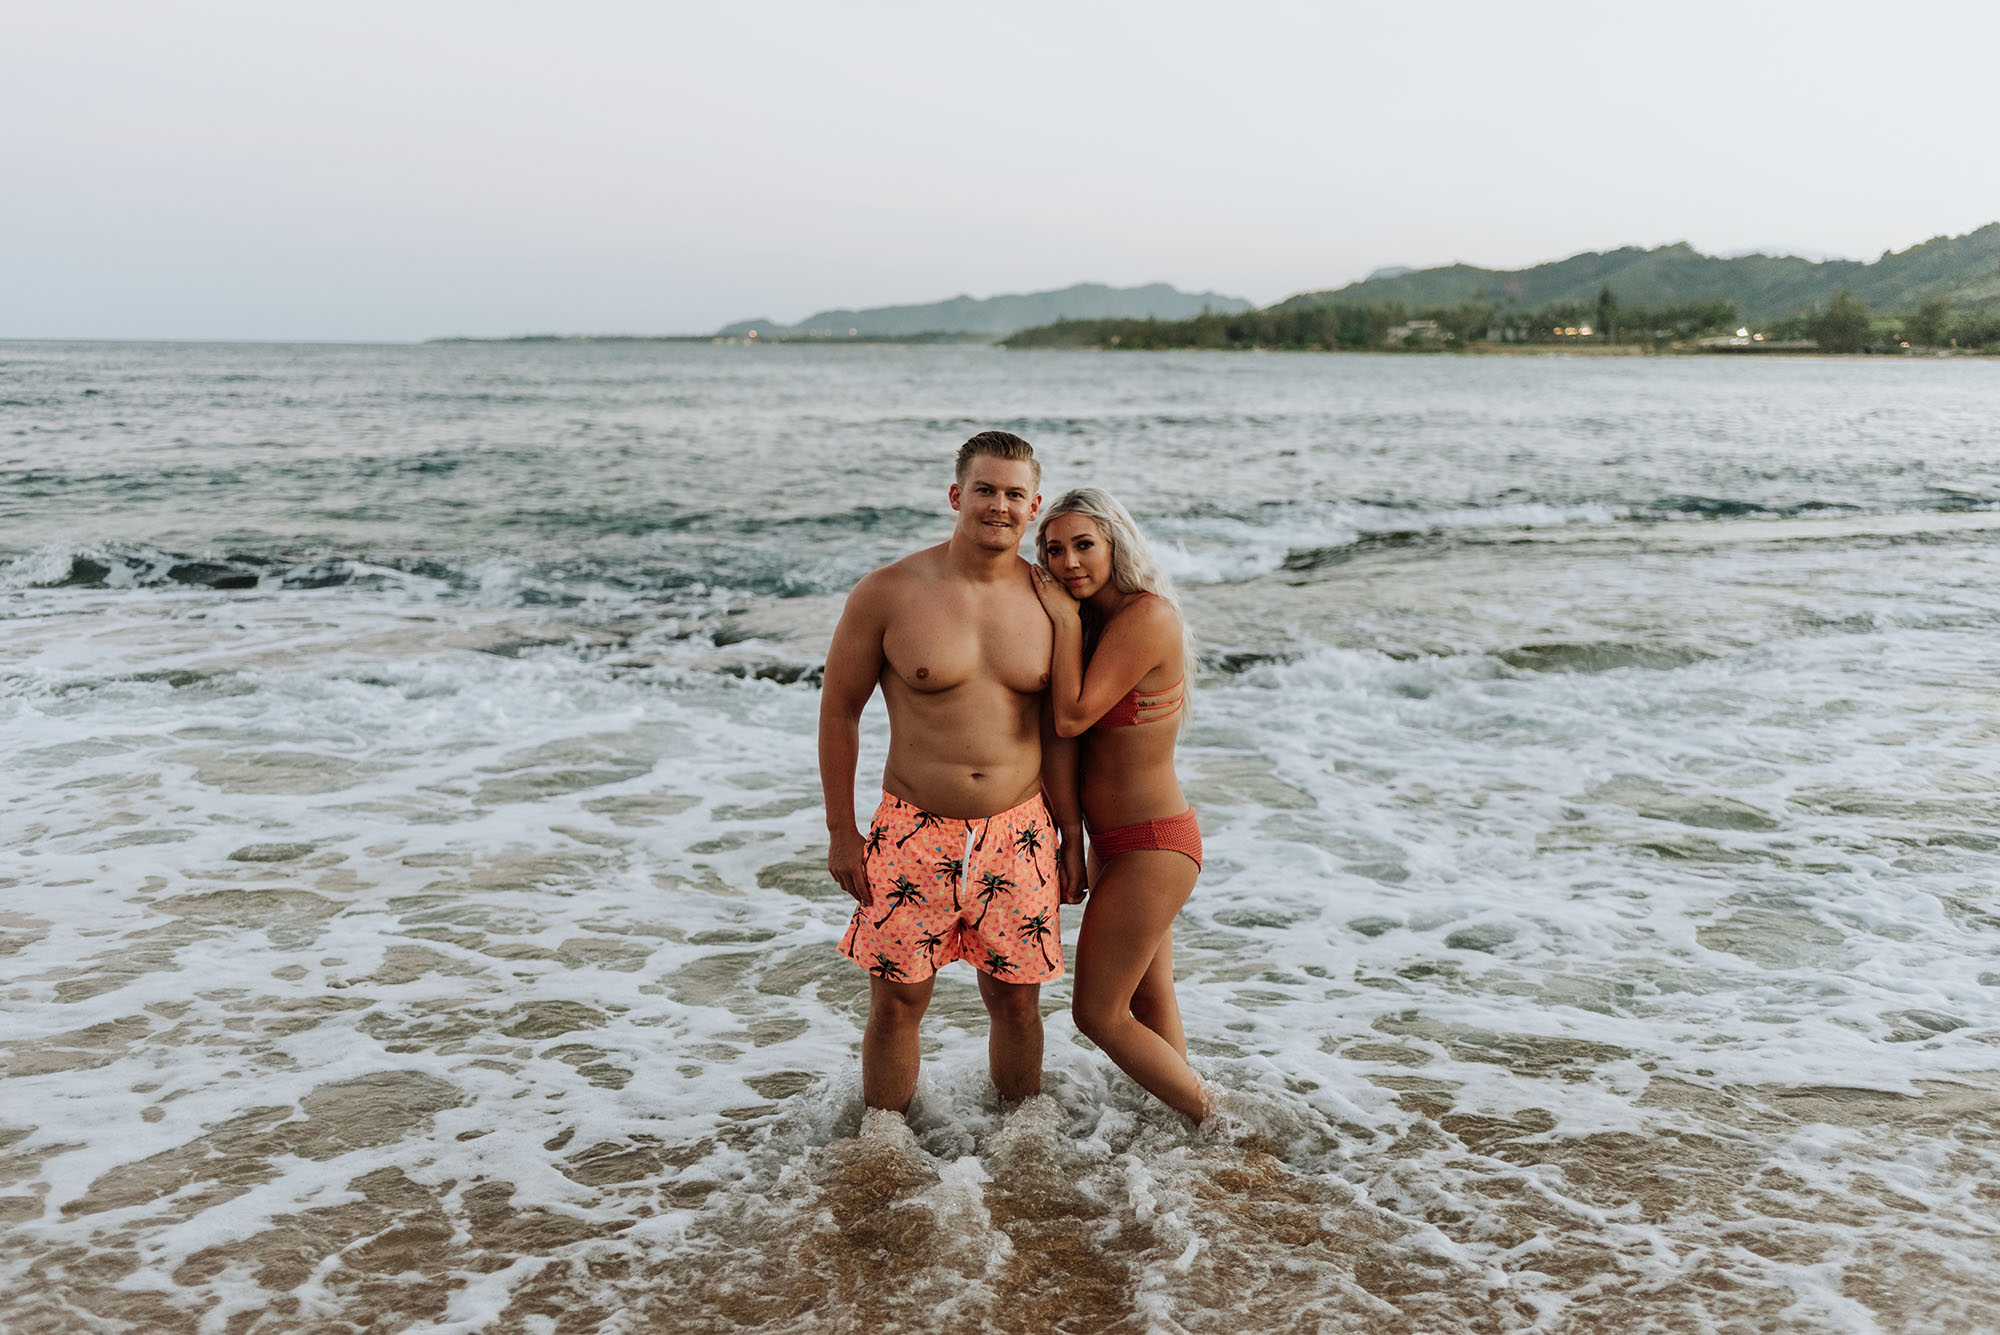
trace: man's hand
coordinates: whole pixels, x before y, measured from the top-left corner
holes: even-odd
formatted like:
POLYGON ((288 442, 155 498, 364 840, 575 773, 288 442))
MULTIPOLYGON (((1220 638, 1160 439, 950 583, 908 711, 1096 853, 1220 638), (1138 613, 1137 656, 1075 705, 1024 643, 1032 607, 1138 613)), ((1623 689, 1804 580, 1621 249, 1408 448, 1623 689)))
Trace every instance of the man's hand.
POLYGON ((1081 835, 1064 841, 1059 852, 1058 879, 1060 900, 1063 904, 1074 905, 1083 903, 1088 892, 1085 854, 1081 835))
POLYGON ((831 833, 828 866, 830 874, 842 888, 863 907, 872 906, 873 901, 867 878, 865 841, 856 829, 851 827, 831 833))

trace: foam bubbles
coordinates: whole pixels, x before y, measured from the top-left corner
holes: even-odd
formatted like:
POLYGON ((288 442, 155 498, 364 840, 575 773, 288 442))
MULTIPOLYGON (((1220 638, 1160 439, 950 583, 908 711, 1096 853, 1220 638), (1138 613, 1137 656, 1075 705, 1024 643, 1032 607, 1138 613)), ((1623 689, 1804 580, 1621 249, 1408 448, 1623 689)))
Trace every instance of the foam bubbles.
MULTIPOLYGON (((1203 360, 1227 406, 1211 414, 1117 416, 1094 468, 1119 467, 1121 442, 1194 467, 1220 421, 1250 442, 1202 485, 1229 503, 1142 491, 1213 660, 1181 764, 1209 856, 1174 942, 1185 1026, 1220 1115, 1198 1130, 1145 1096, 1073 1030, 1066 982, 1048 987, 1044 1093, 1005 1109, 987 1082, 984 1013, 968 975, 948 970, 925 1021, 925 1068, 908 1118, 862 1110, 855 1064, 868 980, 833 950, 849 906, 825 875, 810 676, 838 598, 800 597, 917 540, 925 496, 901 478, 865 517, 845 490, 826 524, 773 512, 812 539, 789 566, 751 523, 714 580, 674 563, 738 520, 659 509, 661 539, 632 534, 643 490, 588 514, 619 538, 583 559, 551 537, 626 446, 553 431, 537 450, 429 439, 411 460, 364 450, 342 542, 240 544, 190 532, 138 492, 121 542, 57 535, 7 557, 0 663, 0 884, 6 1319, 20 1329, 353 1323, 464 1330, 1164 1329, 1975 1329, 1993 1325, 1991 1199, 2000 1103, 1991 1054, 1995 567, 1990 524, 1762 518, 1641 523, 1662 474, 1693 461, 1703 488, 1774 517, 1805 499, 1922 486, 1884 442, 1815 446, 1758 479, 1730 448, 1639 414, 1660 459, 1606 465, 1623 436, 1570 410, 1470 417, 1448 383, 1426 404, 1350 384, 1320 412, 1264 413, 1272 380, 1352 361, 1203 360), (438 543, 363 543, 389 475, 445 479, 475 464, 515 490, 513 548, 431 507, 438 543), (1387 494, 1413 456, 1459 442, 1472 462, 1413 496, 1387 494), (174 580, 172 565, 254 557, 250 588, 174 580), (552 457, 577 467, 538 494, 552 457)), ((703 436, 685 466, 703 485, 808 457, 811 430, 850 442, 958 428, 956 415, 888 419, 862 403, 811 428, 774 409, 741 458, 703 436)), ((154 454, 227 489, 245 466, 289 458, 269 433, 154 454)), ((111 497, 117 449, 92 444, 63 485, 111 497)), ((438 399, 484 423, 520 422, 485 381, 438 399)), ((633 365, 613 360, 633 414, 663 413, 633 365)), ((1659 393, 1688 367, 1556 373, 1647 377, 1659 393)), ((880 708, 867 718, 864 775, 882 763, 880 708)), ((690 397, 743 389, 720 360, 690 397)), ((986 364, 958 350, 941 361, 976 386, 986 364)), ((181 498, 193 474, 126 480, 181 498)), ((1076 467, 1099 438, 1072 421, 1076 467)))

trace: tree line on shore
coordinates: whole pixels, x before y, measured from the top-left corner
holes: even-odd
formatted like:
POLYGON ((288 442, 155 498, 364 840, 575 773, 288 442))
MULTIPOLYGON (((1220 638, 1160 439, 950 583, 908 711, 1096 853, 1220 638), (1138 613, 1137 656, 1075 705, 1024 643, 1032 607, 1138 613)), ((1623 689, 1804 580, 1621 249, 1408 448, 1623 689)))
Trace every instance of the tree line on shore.
MULTIPOLYGON (((1622 305, 1607 285, 1593 302, 1555 302, 1529 312, 1481 301, 1429 307, 1337 302, 1311 306, 1283 305, 1230 314, 1207 312, 1184 320, 1096 319, 1067 320, 1019 332, 1002 341, 1011 348, 1229 349, 1443 351, 1483 344, 1635 345, 1663 351, 1734 333, 1741 325, 1735 300, 1720 298, 1656 305, 1622 305)), ((1954 348, 2000 352, 2000 307, 1954 309, 1944 297, 1926 300, 1910 313, 1877 315, 1845 289, 1821 305, 1757 327, 1767 342, 1810 342, 1826 352, 1887 352, 1913 348, 1954 348)))

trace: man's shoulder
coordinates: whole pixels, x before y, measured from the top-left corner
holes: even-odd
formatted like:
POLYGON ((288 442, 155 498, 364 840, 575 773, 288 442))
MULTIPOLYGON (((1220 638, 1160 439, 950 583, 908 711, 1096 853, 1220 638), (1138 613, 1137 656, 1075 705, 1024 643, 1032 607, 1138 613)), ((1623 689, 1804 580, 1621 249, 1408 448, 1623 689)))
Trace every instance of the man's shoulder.
MULTIPOLYGON (((866 574, 854 587, 849 600, 875 604, 893 605, 911 598, 937 594, 946 586, 952 586, 975 596, 981 596, 984 589, 996 586, 994 581, 968 579, 963 572, 955 571, 948 557, 948 544, 941 544, 912 553, 866 574)), ((1007 569, 1008 578, 996 582, 998 587, 1012 589, 1018 581, 1020 591, 1033 592, 1032 563, 1016 555, 1007 569)))
POLYGON ((916 551, 882 568, 880 573, 893 572, 901 577, 916 579, 936 579, 946 572, 949 543, 940 543, 916 551))
POLYGON ((869 572, 856 583, 849 595, 849 603, 876 604, 891 604, 907 596, 918 586, 938 580, 941 565, 942 546, 918 551, 869 572))

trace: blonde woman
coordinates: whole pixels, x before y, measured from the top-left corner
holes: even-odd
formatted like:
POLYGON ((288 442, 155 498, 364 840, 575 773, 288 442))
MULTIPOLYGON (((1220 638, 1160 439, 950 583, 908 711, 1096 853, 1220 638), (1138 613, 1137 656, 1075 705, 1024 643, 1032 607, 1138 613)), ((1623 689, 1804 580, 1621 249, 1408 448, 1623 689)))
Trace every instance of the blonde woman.
POLYGON ((1045 514, 1038 530, 1037 590, 1054 629, 1051 693, 1056 730, 1064 737, 1081 737, 1081 803, 1090 838, 1090 895, 1077 945, 1072 1007, 1075 1022, 1120 1068, 1160 1100, 1199 1123, 1212 1110, 1206 1089, 1190 1067, 1173 981, 1171 923, 1192 892, 1203 858, 1199 828, 1175 776, 1174 755, 1180 723, 1185 718, 1194 658, 1175 592, 1124 508, 1099 488, 1082 488, 1063 494, 1045 514))

